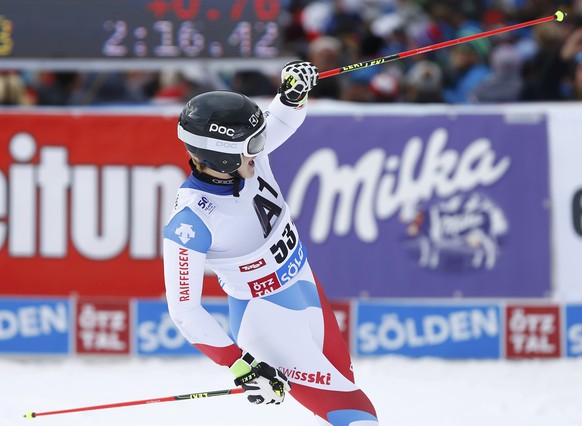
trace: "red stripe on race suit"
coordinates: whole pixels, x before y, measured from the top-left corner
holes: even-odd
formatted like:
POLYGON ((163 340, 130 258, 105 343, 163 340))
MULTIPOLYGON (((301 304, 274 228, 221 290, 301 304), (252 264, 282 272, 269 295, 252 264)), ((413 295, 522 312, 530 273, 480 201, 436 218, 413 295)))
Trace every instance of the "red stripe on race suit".
POLYGON ((326 296, 323 288, 317 278, 315 278, 317 288, 324 318, 324 339, 323 352, 326 357, 336 368, 339 372, 352 382, 355 380, 351 364, 351 358, 348 345, 341 333, 340 329, 333 310, 326 296))
POLYGON ((198 344, 193 344, 199 350, 205 355, 216 363, 223 366, 230 367, 238 359, 242 356, 242 351, 237 345, 233 344, 229 346, 225 347, 215 347, 210 345, 198 344))
POLYGON ((339 410, 356 410, 365 412, 377 417, 376 412, 371 402, 362 390, 358 390, 347 392, 336 391, 314 388, 299 384, 293 383, 290 393, 298 402, 318 416, 326 420, 328 413, 339 410))

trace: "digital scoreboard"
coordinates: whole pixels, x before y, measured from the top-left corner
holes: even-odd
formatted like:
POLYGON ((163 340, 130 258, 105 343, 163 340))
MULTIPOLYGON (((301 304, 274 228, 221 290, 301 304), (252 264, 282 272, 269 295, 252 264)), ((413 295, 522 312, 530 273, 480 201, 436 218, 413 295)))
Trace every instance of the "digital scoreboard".
POLYGON ((49 0, 3 0, 0 4, 0 59, 82 60, 137 59, 174 60, 200 58, 275 58, 280 55, 281 41, 280 17, 282 10, 281 0, 49 0))

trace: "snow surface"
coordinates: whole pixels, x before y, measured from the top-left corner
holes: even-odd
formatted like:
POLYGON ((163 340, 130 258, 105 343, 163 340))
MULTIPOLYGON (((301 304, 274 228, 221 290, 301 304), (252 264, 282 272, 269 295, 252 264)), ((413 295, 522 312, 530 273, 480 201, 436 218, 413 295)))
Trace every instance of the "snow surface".
MULTIPOLYGON (((26 421, 22 416, 28 411, 43 412, 231 388, 232 380, 229 372, 203 357, 155 359, 131 358, 77 358, 62 359, 0 359, 0 426, 11 426, 36 424, 40 426, 221 426, 246 425, 307 426, 316 424, 312 416, 290 397, 281 406, 255 406, 248 403, 243 395, 232 395, 196 400, 178 401, 46 416, 26 421)), ((448 361, 428 358, 416 359, 386 357, 373 359, 355 358, 354 365, 357 380, 376 406, 382 425, 415 426, 453 426, 457 425, 486 426, 578 426, 582 425, 582 358, 572 359, 511 361, 506 360, 468 361, 448 361)))

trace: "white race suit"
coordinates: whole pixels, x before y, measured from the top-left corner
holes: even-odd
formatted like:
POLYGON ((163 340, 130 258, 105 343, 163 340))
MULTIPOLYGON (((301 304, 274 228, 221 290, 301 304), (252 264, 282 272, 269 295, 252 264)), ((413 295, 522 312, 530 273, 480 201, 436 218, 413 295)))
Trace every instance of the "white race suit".
POLYGON ((171 217, 164 229, 164 270, 168 308, 173 321, 188 341, 219 365, 230 366, 242 355, 241 348, 286 374, 291 383, 291 396, 321 418, 334 425, 364 424, 377 425, 376 413, 370 400, 354 382, 349 351, 325 294, 310 268, 306 251, 270 167, 268 155, 290 137, 305 119, 305 109, 297 110, 282 104, 277 95, 265 113, 267 138, 265 148, 255 159, 255 175, 242 181, 239 196, 233 196, 233 185, 218 185, 202 181, 191 174, 178 191, 171 217), (228 295, 229 314, 234 341, 212 316, 200 305, 205 267, 214 271, 224 292, 228 295))

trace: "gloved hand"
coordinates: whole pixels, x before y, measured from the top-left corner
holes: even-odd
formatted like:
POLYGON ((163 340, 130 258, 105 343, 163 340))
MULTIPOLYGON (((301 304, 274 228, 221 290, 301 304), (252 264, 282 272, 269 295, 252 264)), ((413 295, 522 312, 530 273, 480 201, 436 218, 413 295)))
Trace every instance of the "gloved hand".
POLYGON ((285 399, 285 392, 290 390, 290 384, 286 376, 276 369, 264 362, 257 362, 253 356, 246 352, 244 352, 242 357, 237 360, 229 369, 235 376, 235 385, 240 386, 244 389, 250 403, 259 404, 265 402, 268 404, 280 404, 285 399))
POLYGON ((282 83, 279 90, 281 101, 288 106, 299 108, 306 102, 308 93, 317 84, 319 72, 317 67, 308 62, 300 61, 291 61, 285 65, 281 73, 281 77, 282 83))

